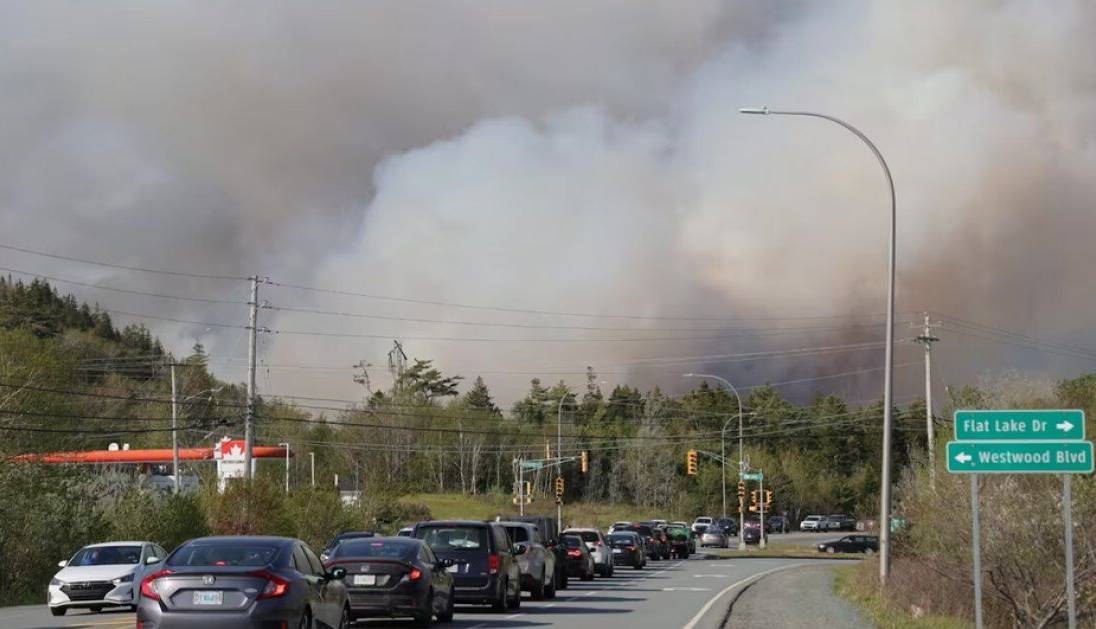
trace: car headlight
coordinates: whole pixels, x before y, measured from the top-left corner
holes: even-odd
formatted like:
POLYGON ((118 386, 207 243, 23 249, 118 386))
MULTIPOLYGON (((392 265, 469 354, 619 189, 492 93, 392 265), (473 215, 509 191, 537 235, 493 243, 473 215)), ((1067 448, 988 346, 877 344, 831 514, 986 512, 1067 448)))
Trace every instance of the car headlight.
POLYGON ((51 578, 50 582, 49 583, 50 586, 64 586, 65 584, 64 582, 59 579, 55 578, 51 578))
POLYGON ((134 578, 134 573, 130 573, 123 576, 112 580, 112 584, 116 586, 120 585, 124 583, 132 582, 134 578))

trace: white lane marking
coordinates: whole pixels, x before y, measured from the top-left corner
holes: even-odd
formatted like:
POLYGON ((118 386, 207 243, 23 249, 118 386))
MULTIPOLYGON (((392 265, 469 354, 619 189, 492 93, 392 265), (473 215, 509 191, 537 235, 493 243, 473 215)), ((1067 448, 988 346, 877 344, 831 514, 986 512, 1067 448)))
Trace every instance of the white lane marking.
POLYGON ((682 629, 694 629, 697 625, 716 602, 727 593, 742 585, 762 578, 770 574, 781 571, 808 565, 807 563, 799 563, 775 568, 755 574, 740 580, 726 587, 708 601, 687 624, 682 627, 682 629))
POLYGON ((721 574, 695 574, 693 578, 727 578, 729 575, 721 574))
POLYGON ((519 613, 504 617, 505 620, 514 619, 519 617, 523 614, 519 612, 519 613))
POLYGON ((682 591, 693 592, 710 591, 710 588, 684 587, 665 587, 661 590, 667 592, 682 591))
POLYGON ((589 591, 591 592, 587 592, 584 596, 592 596, 596 594, 600 593, 600 591, 589 591))
POLYGON ((557 604, 555 603, 551 603, 543 607, 547 608, 551 608, 555 606, 557 604))

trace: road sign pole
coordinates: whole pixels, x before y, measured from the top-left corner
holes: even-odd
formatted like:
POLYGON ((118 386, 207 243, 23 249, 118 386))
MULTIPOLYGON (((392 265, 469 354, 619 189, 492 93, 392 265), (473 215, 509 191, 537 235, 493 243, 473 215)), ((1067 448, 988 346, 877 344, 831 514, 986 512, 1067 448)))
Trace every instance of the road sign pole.
POLYGON ((765 498, 763 477, 759 482, 759 525, 760 529, 759 538, 759 544, 760 548, 766 548, 765 529, 764 523, 765 517, 764 509, 765 505, 765 498))
POLYGON ((524 517, 525 513, 525 498, 524 472, 524 468, 519 460, 518 471, 518 491, 517 491, 519 506, 519 514, 524 517))
POLYGON ((972 529, 974 601, 975 607, 975 623, 976 629, 983 629, 982 600, 982 585, 980 539, 980 525, 979 490, 978 486, 979 474, 970 475, 971 499, 972 529))
POLYGON ((1076 612, 1073 555, 1073 530, 1072 511, 1071 474, 1063 474, 1063 516, 1065 531, 1065 578, 1067 598, 1068 622, 1068 629, 1076 629, 1076 612))

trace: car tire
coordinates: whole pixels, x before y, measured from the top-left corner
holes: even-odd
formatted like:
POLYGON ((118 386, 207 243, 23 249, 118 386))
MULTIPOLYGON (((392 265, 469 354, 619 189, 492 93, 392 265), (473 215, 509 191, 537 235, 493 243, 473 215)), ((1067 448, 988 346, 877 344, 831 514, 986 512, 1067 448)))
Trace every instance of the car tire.
POLYGON ((509 589, 508 582, 504 580, 501 583, 500 592, 498 598, 492 602, 492 608, 494 611, 503 612, 508 608, 509 600, 509 589))
POLYGON ((826 548, 826 552, 829 554, 833 554, 836 553, 836 549, 834 547, 830 546, 826 548))
POLYGON ((559 590, 564 590, 568 589, 568 582, 569 578, 566 572, 566 569, 561 569, 559 573, 559 580, 556 589, 559 590))
POLYGON ((298 629, 314 629, 314 625, 312 619, 310 611, 306 608, 303 613, 298 624, 298 629))
POLYGON ((50 612, 52 616, 57 617, 63 616, 67 613, 67 608, 63 607, 50 607, 50 612))
POLYGON ((94 613, 100 613, 104 610, 102 606, 91 606, 93 607, 89 607, 89 610, 94 613))
POLYGON ((614 575, 615 568, 613 564, 610 564, 608 568, 607 575, 611 579, 614 575))
POLYGON ((546 597, 546 581, 547 577, 546 573, 542 570, 539 580, 534 583, 531 593, 533 600, 540 601, 544 600, 546 597))
POLYGON ((556 596, 556 584, 555 573, 552 578, 546 585, 545 591, 545 595, 547 599, 554 599, 556 596))
POLYGON ((448 598, 448 602, 445 610, 437 615, 437 620, 441 623, 447 623, 452 621, 454 616, 455 611, 454 592, 451 590, 448 598))
POLYGON ((344 606, 343 609, 338 626, 338 629, 349 629, 351 624, 350 611, 348 606, 344 606))
POLYGON ((874 549, 870 548, 866 548, 864 552, 864 554, 870 556, 875 554, 875 553, 874 549))
POLYGON ((508 610, 516 610, 520 608, 522 600, 520 585, 516 590, 514 597, 508 601, 506 606, 508 610))

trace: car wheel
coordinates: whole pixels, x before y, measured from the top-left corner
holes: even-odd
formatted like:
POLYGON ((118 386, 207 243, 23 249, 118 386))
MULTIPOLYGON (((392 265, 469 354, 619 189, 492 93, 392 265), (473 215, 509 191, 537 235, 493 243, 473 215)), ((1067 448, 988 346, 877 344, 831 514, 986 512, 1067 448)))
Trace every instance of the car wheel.
MULTIPOLYGON (((433 613, 428 609, 427 611, 416 613, 413 617, 414 625, 420 627, 428 627, 432 625, 433 613)), ((431 591, 429 595, 431 599, 433 595, 431 591)))
POLYGON ((547 577, 546 574, 543 570, 538 581, 534 583, 533 589, 531 593, 533 599, 539 601, 546 599, 546 581, 547 577))
POLYGON ((340 620, 338 625, 338 629, 349 629, 351 623, 349 607, 344 606, 340 620))
POLYGON ((873 555, 875 551, 871 548, 868 548, 863 552, 867 555, 873 555))
POLYGON ((94 613, 101 613, 104 607, 100 606, 93 606, 89 608, 90 611, 94 613))
POLYGON ((63 607, 50 607, 50 611, 53 616, 58 617, 63 616, 67 613, 67 608, 63 607))
POLYGON ((451 590, 448 598, 448 602, 445 610, 437 615, 437 620, 442 623, 447 623, 452 621, 454 616, 454 608, 455 606, 453 593, 451 590))
POLYGON ((511 610, 515 610, 520 608, 522 600, 520 584, 516 589, 514 597, 508 601, 507 605, 507 609, 511 610))
POLYGON ((557 586, 557 590, 564 590, 568 589, 568 582, 569 578, 567 574, 565 569, 561 569, 559 573, 559 580, 557 586))
POLYGON ((837 550, 833 547, 831 546, 826 548, 826 552, 830 554, 834 554, 836 551, 837 550))
POLYGON ((314 629, 311 615, 309 610, 305 609, 302 615, 298 624, 298 629, 314 629))
POLYGON ((500 592, 498 598, 492 602, 492 608, 496 611, 504 611, 507 609, 509 600, 509 588, 508 583, 504 580, 501 584, 500 592))
POLYGON ((547 599, 554 599, 556 596, 556 580, 554 572, 552 579, 546 584, 545 591, 545 595, 547 599))
POLYGON ((613 577, 615 569, 614 565, 610 564, 608 568, 608 577, 613 577))

